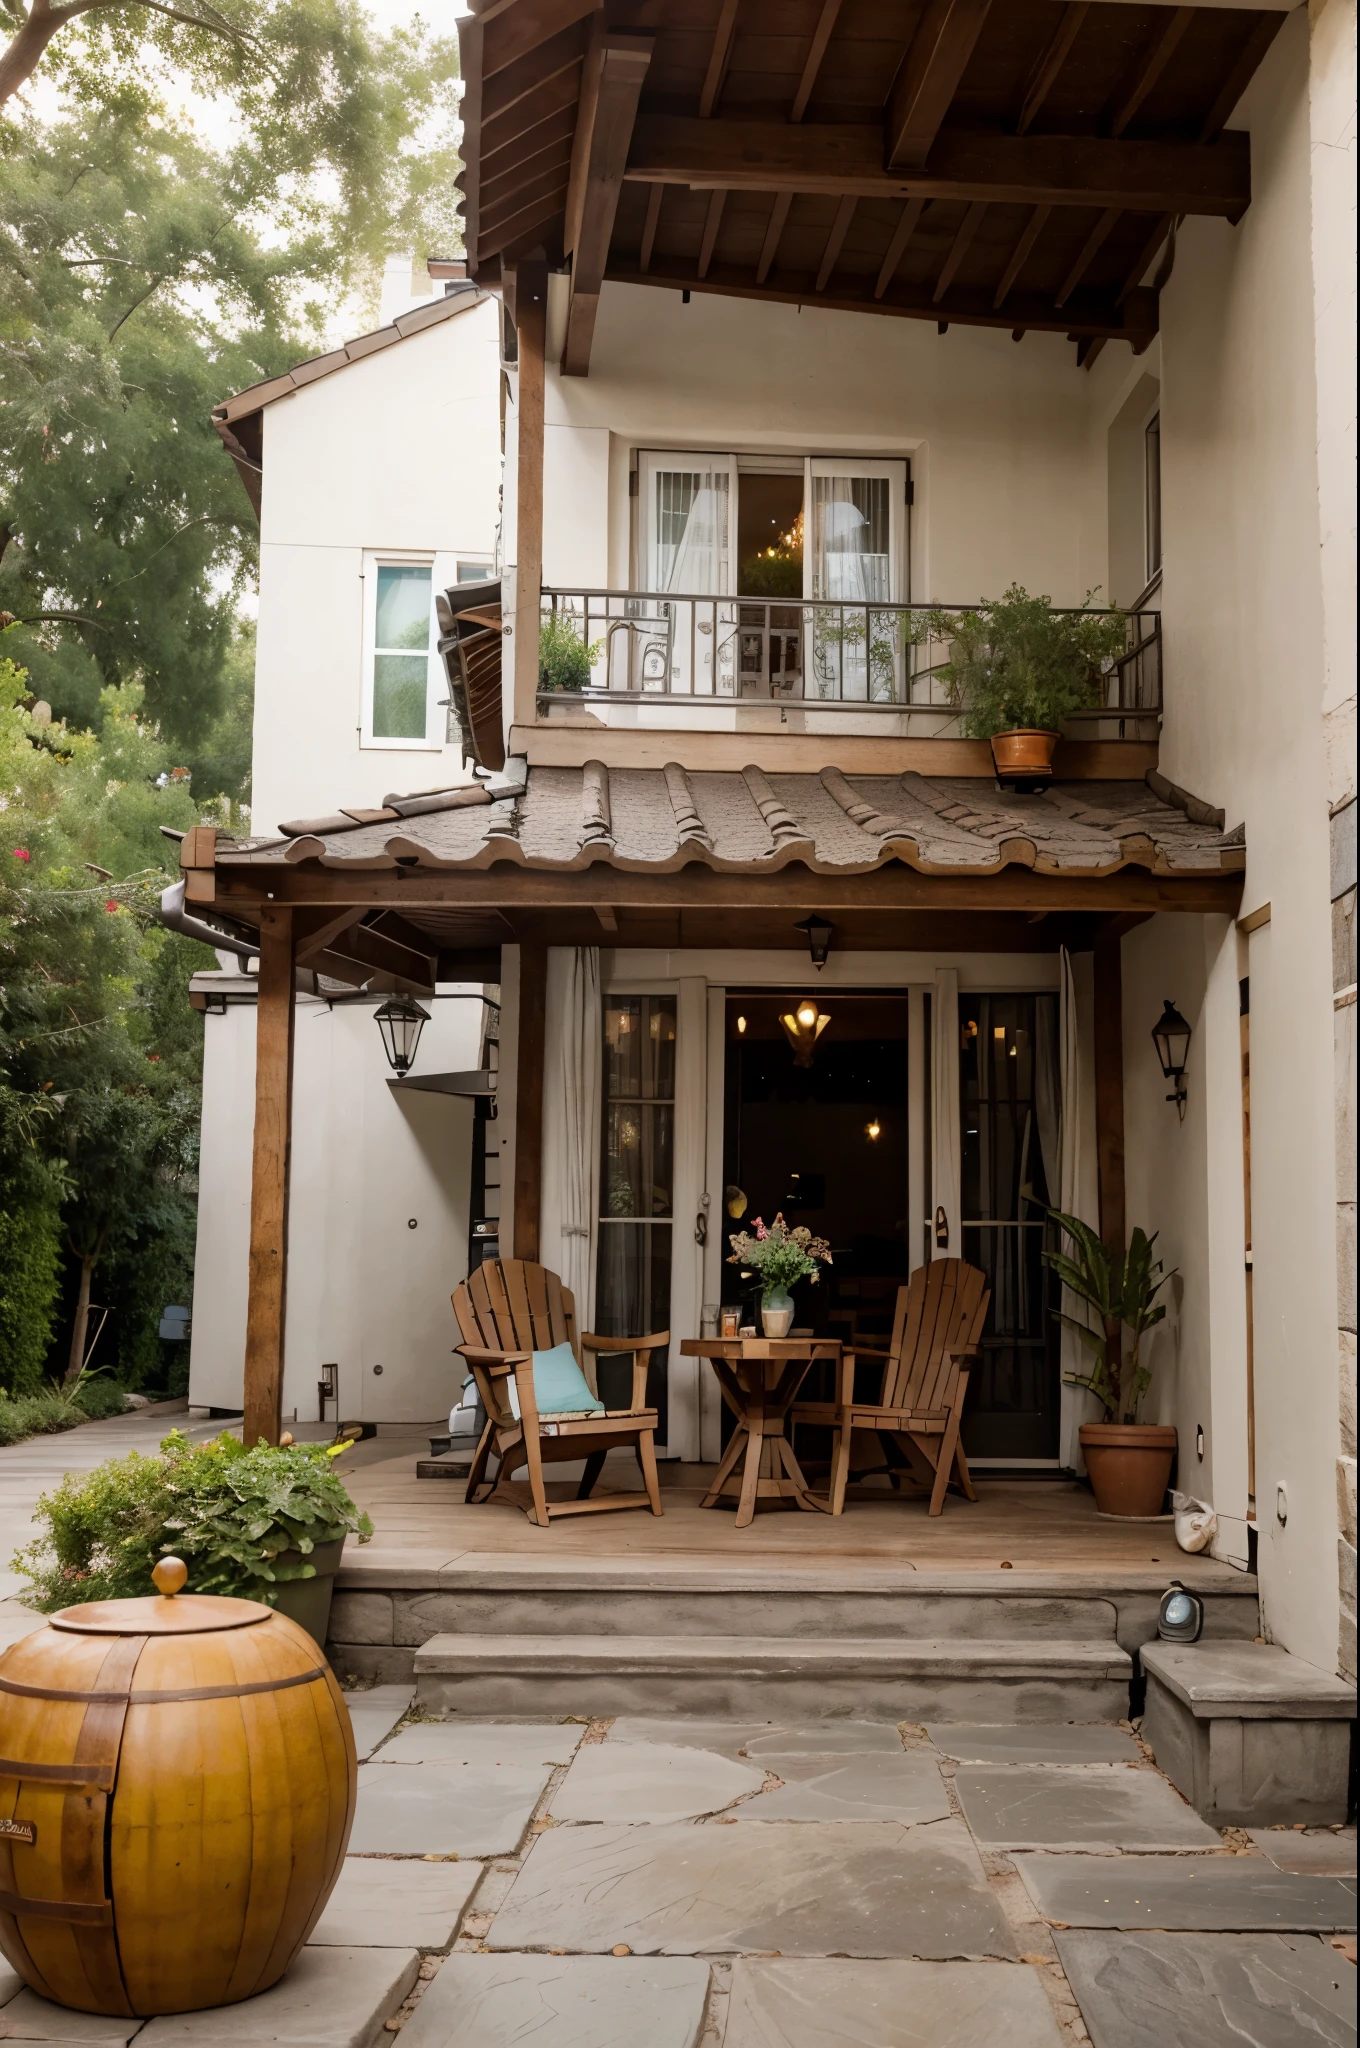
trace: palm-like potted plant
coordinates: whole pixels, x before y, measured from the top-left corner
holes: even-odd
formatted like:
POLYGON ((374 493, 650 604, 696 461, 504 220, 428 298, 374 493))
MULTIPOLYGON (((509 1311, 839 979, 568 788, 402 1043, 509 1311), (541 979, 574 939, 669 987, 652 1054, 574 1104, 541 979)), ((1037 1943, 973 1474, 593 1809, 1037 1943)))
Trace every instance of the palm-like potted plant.
POLYGON ((768 1228, 760 1217, 755 1219, 751 1230, 732 1234, 728 1240, 733 1248, 728 1261, 758 1273, 762 1290, 762 1322, 766 1338, 783 1338, 788 1334, 795 1308, 789 1288, 801 1278, 819 1279, 821 1263, 832 1263, 831 1247, 804 1226, 789 1227, 780 1212, 768 1228))
POLYGON ((966 737, 990 740, 999 776, 1050 776, 1054 752, 1066 720, 1077 710, 1096 708, 1103 700, 1105 676, 1127 642, 1124 612, 1093 609, 1093 591, 1079 610, 1057 610, 1046 596, 1031 597, 1021 585, 1011 585, 1000 600, 985 601, 975 611, 930 613, 923 627, 930 637, 950 642, 950 659, 936 669, 960 714, 960 728, 966 737))
POLYGON ((1077 1218, 1052 1209, 1049 1213, 1071 1245, 1071 1251, 1044 1252, 1045 1261, 1086 1312, 1085 1320, 1061 1310, 1055 1312, 1095 1356, 1090 1374, 1068 1374, 1066 1382, 1091 1392, 1103 1406, 1104 1420, 1080 1426, 1080 1442, 1099 1511, 1112 1515, 1148 1517, 1162 1512, 1178 1436, 1173 1426, 1138 1423, 1138 1409, 1152 1377, 1140 1355, 1143 1336, 1164 1318, 1167 1308, 1156 1297, 1172 1276, 1154 1254, 1156 1234, 1149 1238, 1139 1227, 1133 1230, 1127 1251, 1112 1255, 1092 1228, 1077 1218), (1125 1331, 1132 1339, 1125 1351, 1125 1331))

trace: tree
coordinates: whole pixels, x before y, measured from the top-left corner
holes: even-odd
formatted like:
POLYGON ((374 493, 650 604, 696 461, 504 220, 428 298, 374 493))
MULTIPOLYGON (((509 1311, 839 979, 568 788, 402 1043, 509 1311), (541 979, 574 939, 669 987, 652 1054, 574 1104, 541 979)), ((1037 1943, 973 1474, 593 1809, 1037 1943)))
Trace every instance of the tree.
POLYGON ((309 97, 288 123, 262 90, 242 84, 250 117, 229 149, 216 151, 167 118, 144 86, 113 74, 90 84, 87 104, 56 121, 0 120, 0 507, 0 607, 24 625, 16 647, 36 693, 79 724, 97 720, 104 686, 139 679, 148 710, 206 795, 205 771, 241 764, 245 750, 221 722, 242 709, 234 670, 242 593, 254 578, 258 537, 253 515, 209 418, 217 401, 316 350, 321 323, 392 242, 452 234, 452 151, 413 152, 412 139, 446 98, 451 59, 414 30, 379 41, 341 0, 314 0, 292 13, 345 44, 316 159, 300 160, 309 97))
POLYGON ((96 1274, 109 1275, 124 1311, 111 1351, 121 1367, 143 1360, 171 1272, 186 1281, 192 1258, 201 1025, 184 1000, 188 972, 215 963, 211 952, 167 932, 155 921, 154 906, 175 862, 160 825, 185 830, 198 816, 186 780, 168 773, 169 752, 141 716, 136 686, 106 691, 100 737, 39 723, 25 707, 26 677, 12 663, 0 661, 0 786, 5 792, 0 858, 0 1203, 6 1234, 33 1264, 15 1306, 0 1294, 0 1385, 32 1385, 57 1312, 55 1258, 66 1257, 71 1323, 65 1363, 68 1378, 78 1372, 86 1352, 88 1310, 96 1274))

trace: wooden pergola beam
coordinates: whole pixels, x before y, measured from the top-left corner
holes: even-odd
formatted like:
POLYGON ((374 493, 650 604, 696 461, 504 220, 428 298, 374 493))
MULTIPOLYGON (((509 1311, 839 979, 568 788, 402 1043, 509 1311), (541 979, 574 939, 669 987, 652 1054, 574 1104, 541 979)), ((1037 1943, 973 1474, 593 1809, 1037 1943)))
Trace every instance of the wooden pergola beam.
POLYGON ((1121 97, 1111 117, 1110 132, 1116 137, 1123 134, 1152 90, 1191 24, 1196 11, 1193 6, 1180 6, 1175 9, 1148 51, 1138 72, 1121 97))
POLYGON ((1238 217, 1250 202, 1250 138, 1232 130, 1210 145, 1091 137, 1001 136, 946 130, 937 137, 927 168, 884 169, 884 133, 869 124, 792 124, 762 121, 708 120, 657 112, 638 123, 626 172, 628 180, 734 190, 906 199, 919 197, 1122 209, 1238 217))
POLYGON ((547 267, 541 256, 522 260, 516 267, 515 316, 518 344, 516 573, 514 631, 510 663, 513 679, 513 711, 516 721, 533 722, 537 708, 539 625, 542 581, 545 366, 547 267))
POLYGON ((989 11, 991 0, 929 0, 893 87, 888 109, 886 161, 890 166, 920 166, 926 162, 952 102, 989 11))
POLYGON ((483 9, 477 24, 482 36, 481 77, 486 82, 577 22, 597 11, 601 0, 515 0, 513 5, 483 9))
POLYGON ((1057 78, 1089 11, 1089 0, 1070 0, 1048 44, 1031 75, 1016 126, 1016 133, 1022 135, 1028 132, 1057 78))
POLYGON ((710 118, 713 114, 720 96, 730 60, 736 22, 738 0, 721 0, 720 11, 708 64, 700 93, 699 112, 701 118, 710 118))
POLYGON ((260 946, 256 1026, 256 1068, 248 1265, 248 1294, 244 1368, 243 1441, 250 1448, 260 1439, 277 1445, 281 1428, 286 1302, 287 1226, 290 1163, 295 1010, 293 912, 289 905, 265 903, 259 907, 260 946))
POLYGON ((592 36, 582 75, 582 93, 572 151, 565 212, 565 250, 572 260, 571 287, 561 364, 563 375, 587 375, 598 306, 639 99, 654 47, 654 37, 616 34, 598 27, 592 36))
POLYGON ((823 4, 790 110, 790 120, 796 123, 802 120, 816 82, 843 0, 823 0, 823 4))

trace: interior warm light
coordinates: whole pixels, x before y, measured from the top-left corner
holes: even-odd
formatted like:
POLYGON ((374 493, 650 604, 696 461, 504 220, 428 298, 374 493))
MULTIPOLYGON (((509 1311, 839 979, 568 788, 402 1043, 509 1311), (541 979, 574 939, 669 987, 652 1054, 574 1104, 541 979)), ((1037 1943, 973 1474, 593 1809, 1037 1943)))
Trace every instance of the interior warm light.
POLYGON ((875 1116, 865 1127, 865 1134, 872 1141, 877 1140, 881 1134, 881 1124, 875 1116))
POLYGON ((779 1020, 793 1049, 795 1066, 811 1067, 814 1047, 830 1020, 829 1013, 821 1012, 814 999, 802 999, 794 1010, 781 1014, 779 1020))
POLYGON ((994 1039, 998 1041, 1004 1041, 1006 1033, 1004 1026, 996 1026, 994 1029, 994 1039))
POLYGON ((738 1034, 745 1034, 747 1027, 747 1018, 743 1015, 739 1015, 736 1020, 736 1027, 738 1034))

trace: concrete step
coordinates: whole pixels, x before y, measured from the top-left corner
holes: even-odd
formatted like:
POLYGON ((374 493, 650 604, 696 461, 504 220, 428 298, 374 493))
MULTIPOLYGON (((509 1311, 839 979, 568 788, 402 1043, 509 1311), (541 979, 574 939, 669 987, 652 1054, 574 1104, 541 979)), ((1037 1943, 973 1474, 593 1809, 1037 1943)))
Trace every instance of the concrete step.
MULTIPOLYGON (((666 1561, 589 1566, 480 1557, 421 1572, 351 1554, 340 1576, 331 1614, 329 1652, 340 1672, 393 1683, 413 1676, 415 1650, 435 1636, 718 1637, 777 1639, 1115 1643, 1131 1656, 1156 1635, 1158 1602, 1166 1580, 1150 1572, 973 1571, 943 1572, 853 1564, 811 1570, 764 1559, 753 1565, 699 1568, 666 1561)), ((1205 1605, 1205 1640, 1250 1641, 1260 1632, 1255 1579, 1217 1567, 1195 1581, 1205 1605)))
POLYGON ((1111 1638, 954 1639, 666 1634, 445 1634, 436 1635, 415 1650, 414 1671, 418 1703, 431 1712, 509 1715, 697 1714, 706 1716, 964 1720, 1001 1723, 1115 1719, 1128 1715, 1132 1660, 1111 1638))

